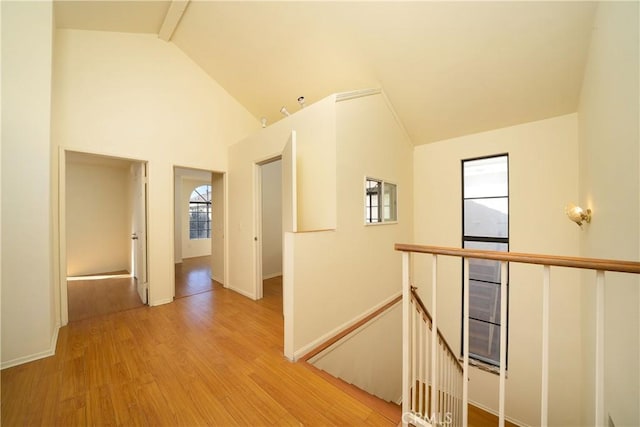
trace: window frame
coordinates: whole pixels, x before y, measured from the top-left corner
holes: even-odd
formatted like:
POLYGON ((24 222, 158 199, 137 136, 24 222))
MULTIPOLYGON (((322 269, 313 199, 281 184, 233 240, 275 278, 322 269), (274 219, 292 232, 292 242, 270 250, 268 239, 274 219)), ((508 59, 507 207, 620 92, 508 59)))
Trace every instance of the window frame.
MULTIPOLYGON (((212 202, 211 200, 212 188, 211 184, 202 184, 195 187, 190 193, 188 205, 189 227, 189 240, 200 240, 211 239, 212 229, 212 202), (192 226, 193 220, 191 216, 192 214, 192 207, 195 206, 206 206, 206 214, 208 215, 208 219, 206 222, 197 220, 195 222, 196 224, 203 223, 209 225, 204 228, 208 237, 192 237, 192 226), (192 201, 193 194, 197 192, 200 197, 203 195, 197 190, 203 187, 207 187, 209 199, 208 201, 192 201)), ((196 226, 196 231, 200 230, 196 226)))
POLYGON ((365 176, 364 181, 364 206, 365 210, 364 223, 365 226, 373 226, 395 224, 399 222, 398 213, 398 185, 395 183, 390 181, 377 178, 370 176, 365 176), (370 207, 369 202, 368 190, 369 188, 367 183, 371 181, 375 181, 380 183, 380 195, 383 196, 379 198, 377 207, 380 221, 373 222, 369 222, 369 218, 367 210, 370 207), (385 219, 384 210, 384 199, 386 185, 392 185, 395 189, 395 203, 390 203, 389 207, 394 210, 393 219, 385 219))
MULTIPOLYGON (((461 209, 462 213, 461 222, 461 247, 464 248, 466 242, 483 243, 496 243, 506 245, 506 251, 509 252, 510 240, 510 195, 509 152, 464 159, 461 160, 461 209), (507 214, 506 237, 477 236, 465 235, 465 200, 477 200, 482 198, 489 199, 506 198, 507 202, 507 214), (465 198, 465 163, 475 161, 495 158, 506 157, 507 196, 499 196, 473 197, 465 198)), ((469 357, 470 363, 486 370, 490 372, 497 373, 500 366, 500 360, 495 360, 472 353, 471 348, 469 350, 469 357)), ((502 328, 505 324, 507 333, 506 347, 506 364, 505 369, 508 369, 509 343, 509 293, 510 271, 508 264, 506 281, 507 289, 507 296, 506 319, 500 319, 499 327, 502 328)), ((464 259, 462 259, 462 278, 461 345, 460 350, 461 356, 464 356, 464 275, 464 259)), ((496 323, 480 319, 473 319, 477 322, 490 323, 496 325, 496 323)), ((498 290, 500 285, 498 282, 498 290)))

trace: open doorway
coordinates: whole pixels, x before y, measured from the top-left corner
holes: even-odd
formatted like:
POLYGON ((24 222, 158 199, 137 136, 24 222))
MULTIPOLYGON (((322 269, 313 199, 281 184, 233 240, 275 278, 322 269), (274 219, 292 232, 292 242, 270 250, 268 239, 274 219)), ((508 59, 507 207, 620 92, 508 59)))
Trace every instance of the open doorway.
POLYGON ((61 241, 63 265, 61 283, 62 290, 61 309, 63 324, 96 316, 142 306, 147 303, 148 292, 147 281, 146 226, 147 212, 146 208, 147 194, 146 162, 70 151, 65 151, 60 184, 65 189, 61 193, 61 241))
POLYGON ((283 247, 282 218, 282 161, 280 156, 256 164, 257 171, 256 175, 257 200, 258 211, 256 228, 258 236, 256 236, 258 257, 256 279, 258 283, 257 290, 257 299, 261 299, 267 294, 273 296, 282 296, 282 251, 283 247))
POLYGON ((224 279, 224 174, 216 172, 183 167, 174 167, 174 251, 175 277, 174 298, 180 298, 211 291, 215 282, 222 284, 224 279))

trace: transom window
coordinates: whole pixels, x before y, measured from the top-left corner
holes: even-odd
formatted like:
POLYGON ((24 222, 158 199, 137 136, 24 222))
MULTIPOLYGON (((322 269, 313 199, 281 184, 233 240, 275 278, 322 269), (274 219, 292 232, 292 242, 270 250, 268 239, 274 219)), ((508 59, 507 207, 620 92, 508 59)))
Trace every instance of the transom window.
POLYGON ((381 180, 370 178, 366 178, 365 183, 365 224, 372 224, 397 221, 397 185, 381 180))
POLYGON ((191 194, 189 202, 189 213, 190 235, 190 239, 200 239, 211 238, 211 185, 203 185, 196 188, 191 194))
MULTIPOLYGON (((463 185, 463 233, 462 244, 464 248, 500 251, 509 251, 509 200, 508 177, 508 154, 496 156, 462 161, 463 185)), ((499 367, 500 343, 500 327, 508 327, 506 319, 500 319, 500 303, 501 270, 499 261, 471 259, 469 263, 469 356, 473 359, 499 367)))

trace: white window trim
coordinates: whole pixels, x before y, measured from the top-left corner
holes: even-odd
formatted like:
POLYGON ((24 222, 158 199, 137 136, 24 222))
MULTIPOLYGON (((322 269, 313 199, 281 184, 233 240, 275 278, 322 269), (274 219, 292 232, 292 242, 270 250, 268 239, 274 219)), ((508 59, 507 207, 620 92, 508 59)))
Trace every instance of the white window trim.
POLYGON ((391 184, 395 186, 396 190, 396 220, 389 220, 385 221, 383 218, 381 222, 367 222, 366 215, 363 220, 363 224, 367 227, 372 226, 379 226, 397 224, 399 221, 399 208, 398 210, 399 191, 397 183, 391 181, 378 178, 371 176, 365 176, 363 182, 363 206, 366 207, 367 205, 367 197, 366 193, 367 187, 367 181, 372 180, 378 181, 382 183, 382 192, 384 195, 384 184, 391 184))

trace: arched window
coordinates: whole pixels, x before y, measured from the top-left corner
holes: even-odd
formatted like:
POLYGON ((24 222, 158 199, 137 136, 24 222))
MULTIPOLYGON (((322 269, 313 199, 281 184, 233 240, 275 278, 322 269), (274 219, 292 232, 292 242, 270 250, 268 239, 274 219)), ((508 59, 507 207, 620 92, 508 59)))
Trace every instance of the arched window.
POLYGON ((202 239, 211 237, 211 185, 203 185, 196 188, 191 194, 189 202, 189 213, 190 235, 190 239, 202 239))

